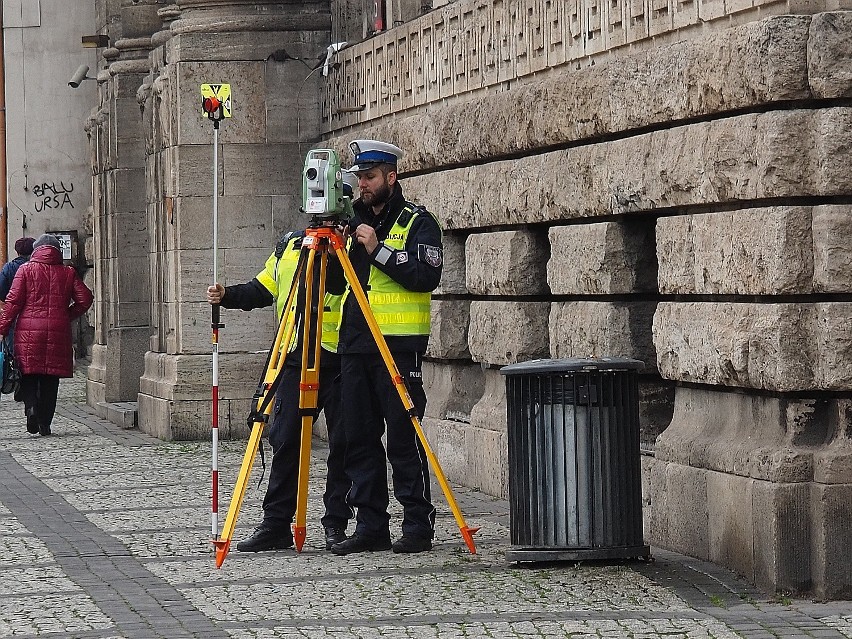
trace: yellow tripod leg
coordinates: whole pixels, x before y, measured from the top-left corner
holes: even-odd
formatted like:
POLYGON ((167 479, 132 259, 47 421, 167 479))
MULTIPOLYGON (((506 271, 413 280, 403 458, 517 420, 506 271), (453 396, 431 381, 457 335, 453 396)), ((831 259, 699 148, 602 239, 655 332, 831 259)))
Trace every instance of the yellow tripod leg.
MULTIPOLYGON (((219 538, 212 542, 216 552, 216 567, 220 568, 227 556, 238 516, 245 494, 248 482, 259 447, 265 424, 265 421, 254 421, 229 506, 228 512, 219 538)), ((264 375, 264 390, 255 408, 261 407, 286 358, 287 345, 291 344, 295 329, 295 318, 285 314, 282 318, 272 348, 269 362, 264 375)), ((291 309, 296 295, 297 285, 301 270, 301 262, 289 291, 285 309, 291 309)), ((264 410, 264 415, 269 418, 274 402, 269 401, 264 410)))
POLYGON ((301 414, 300 451, 297 498, 295 520, 293 528, 294 542, 297 552, 301 552, 306 536, 306 523, 312 430, 318 402, 323 303, 325 288, 325 275, 327 256, 325 252, 321 252, 321 260, 318 296, 318 310, 316 316, 311 312, 313 299, 313 278, 315 251, 321 250, 309 242, 310 252, 307 262, 305 277, 305 314, 300 382, 299 405, 301 414), (313 361, 309 367, 310 348, 304 346, 311 344, 311 330, 314 334, 313 349, 313 361))
POLYGON ((347 280, 365 317, 390 375, 404 406, 409 413, 413 425, 435 475, 442 489, 466 544, 472 554, 477 553, 472 535, 479 531, 479 527, 473 528, 468 527, 453 494, 438 460, 427 441, 419 420, 414 412, 415 408, 375 318, 366 296, 358 280, 348 256, 343 249, 335 246, 335 252, 343 268, 347 280))

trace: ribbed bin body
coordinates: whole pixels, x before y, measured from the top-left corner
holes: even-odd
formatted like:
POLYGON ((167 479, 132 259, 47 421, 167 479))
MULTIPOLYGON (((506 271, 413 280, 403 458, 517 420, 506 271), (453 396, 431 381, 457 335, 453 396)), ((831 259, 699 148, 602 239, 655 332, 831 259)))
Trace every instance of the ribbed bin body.
POLYGON ((560 559, 628 558, 648 556, 648 548, 643 542, 639 440, 637 371, 643 362, 622 358, 592 359, 540 360, 503 367, 507 385, 510 521, 511 548, 506 557, 511 561, 542 561, 560 559))

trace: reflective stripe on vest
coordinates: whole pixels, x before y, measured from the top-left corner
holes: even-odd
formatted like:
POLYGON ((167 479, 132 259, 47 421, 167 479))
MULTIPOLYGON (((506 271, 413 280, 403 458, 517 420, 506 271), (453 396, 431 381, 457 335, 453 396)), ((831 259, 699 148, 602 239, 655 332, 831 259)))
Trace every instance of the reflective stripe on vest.
MULTIPOLYGON (((280 323, 301 252, 301 234, 288 240, 279 259, 274 252, 267 260, 264 269, 255 277, 274 296, 276 307, 276 317, 280 323)), ((339 334, 338 329, 341 319, 342 295, 333 295, 326 292, 323 314, 321 343, 324 349, 333 352, 337 351, 339 334)), ((295 334, 294 339, 287 351, 294 351, 297 341, 295 334)), ((296 309, 295 301, 289 312, 294 313, 296 309)))
MULTIPOLYGON (((430 312, 431 292, 415 292, 407 290, 385 273, 371 264, 367 295, 370 306, 382 334, 388 336, 403 336, 426 335, 430 333, 431 319, 430 312)), ((396 250, 404 250, 411 227, 419 213, 407 204, 382 243, 387 247, 396 250), (399 225, 399 217, 407 211, 412 213, 405 226, 399 225)), ((347 286, 344 302, 349 291, 347 286)))

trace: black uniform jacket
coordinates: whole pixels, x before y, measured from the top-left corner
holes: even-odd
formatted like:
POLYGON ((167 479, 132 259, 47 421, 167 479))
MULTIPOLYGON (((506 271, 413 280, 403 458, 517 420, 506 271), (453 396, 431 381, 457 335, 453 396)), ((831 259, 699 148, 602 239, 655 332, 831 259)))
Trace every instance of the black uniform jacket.
MULTIPOLYGON (((371 266, 378 268, 406 289, 415 292, 430 292, 438 286, 443 266, 442 233, 439 224, 431 214, 424 209, 415 206, 419 213, 413 223, 408 235, 404 252, 408 254, 406 259, 397 259, 397 254, 404 251, 393 250, 390 258, 382 264, 375 259, 382 251, 382 244, 407 203, 403 195, 401 185, 397 181, 392 195, 380 215, 374 215, 372 208, 357 200, 353 204, 355 215, 349 224, 353 231, 361 222, 374 227, 380 244, 370 256, 363 245, 353 241, 348 254, 359 282, 369 298, 368 282, 371 266)), ((378 353, 378 348, 354 294, 350 293, 346 299, 342 312, 342 322, 338 353, 378 353)), ((408 336, 387 336, 386 340, 391 351, 425 353, 429 335, 408 336)), ((334 288, 339 280, 330 274, 329 286, 334 288)))

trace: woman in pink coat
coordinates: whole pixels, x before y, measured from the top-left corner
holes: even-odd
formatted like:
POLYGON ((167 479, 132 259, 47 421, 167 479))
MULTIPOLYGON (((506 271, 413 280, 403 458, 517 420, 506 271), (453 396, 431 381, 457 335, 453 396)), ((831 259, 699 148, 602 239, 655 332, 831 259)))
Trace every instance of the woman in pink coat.
POLYGON ((24 401, 28 432, 49 435, 55 409, 60 378, 73 376, 73 356, 71 321, 85 313, 93 302, 93 293, 83 282, 74 268, 63 264, 60 244, 55 236, 45 233, 36 240, 30 261, 19 268, 0 314, 0 337, 5 337, 17 318, 14 336, 14 352, 22 373, 21 389, 16 396, 24 401))

